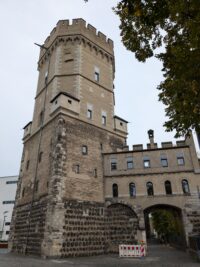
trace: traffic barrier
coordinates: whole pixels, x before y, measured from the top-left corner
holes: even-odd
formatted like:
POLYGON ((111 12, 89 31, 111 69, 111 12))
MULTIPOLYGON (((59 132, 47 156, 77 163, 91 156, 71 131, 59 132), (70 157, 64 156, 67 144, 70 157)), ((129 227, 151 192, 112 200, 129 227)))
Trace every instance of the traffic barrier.
POLYGON ((146 247, 143 243, 142 245, 119 245, 119 256, 122 257, 142 257, 146 256, 146 247))

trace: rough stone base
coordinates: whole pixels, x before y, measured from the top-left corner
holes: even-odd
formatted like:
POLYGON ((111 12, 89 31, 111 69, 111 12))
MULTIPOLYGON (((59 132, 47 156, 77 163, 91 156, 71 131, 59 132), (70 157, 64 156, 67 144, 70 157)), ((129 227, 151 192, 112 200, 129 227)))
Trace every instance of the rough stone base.
MULTIPOLYGON (((61 241, 59 250, 57 251, 58 255, 54 253, 50 255, 53 252, 51 246, 49 249, 49 255, 44 255, 50 257, 54 254, 54 257, 64 257, 87 256, 98 255, 113 252, 118 252, 119 244, 134 244, 138 226, 138 220, 133 210, 128 206, 120 204, 113 204, 108 207, 105 207, 104 203, 90 202, 84 202, 73 200, 66 200, 64 204, 65 220, 61 230, 52 231, 48 236, 48 240, 51 244, 51 237, 56 241, 56 236, 61 241), (61 233, 64 238, 59 238, 61 233)), ((26 205, 15 208, 15 223, 13 226, 11 240, 10 239, 11 249, 14 252, 41 255, 41 245, 44 240, 44 232, 47 212, 47 202, 44 198, 42 201, 34 202, 30 218, 30 227, 28 217, 29 217, 30 205, 26 205)), ((53 212, 51 216, 55 215, 53 212)))
POLYGON ((41 200, 34 202, 30 213, 30 208, 31 204, 15 207, 15 213, 14 223, 11 227, 11 234, 9 242, 9 246, 12 252, 32 254, 37 255, 41 255, 41 243, 43 239, 44 234, 44 230, 46 215, 47 202, 46 199, 41 199, 41 200), (29 222, 29 215, 30 217, 30 225, 29 222))
POLYGON ((112 252, 118 252, 119 244, 133 244, 135 241, 135 237, 137 233, 138 221, 134 212, 127 206, 119 204, 114 204, 105 209, 104 204, 87 202, 67 201, 65 204, 66 211, 65 218, 65 231, 63 241, 62 256, 64 257, 97 255, 112 252))

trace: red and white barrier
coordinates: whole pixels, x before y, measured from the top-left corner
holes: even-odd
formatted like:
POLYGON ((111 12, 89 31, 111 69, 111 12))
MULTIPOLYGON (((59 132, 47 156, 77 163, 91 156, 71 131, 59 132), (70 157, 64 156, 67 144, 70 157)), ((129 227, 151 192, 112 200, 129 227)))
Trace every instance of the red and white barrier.
POLYGON ((119 256, 122 257, 142 257, 146 256, 146 246, 144 245, 119 245, 119 256))

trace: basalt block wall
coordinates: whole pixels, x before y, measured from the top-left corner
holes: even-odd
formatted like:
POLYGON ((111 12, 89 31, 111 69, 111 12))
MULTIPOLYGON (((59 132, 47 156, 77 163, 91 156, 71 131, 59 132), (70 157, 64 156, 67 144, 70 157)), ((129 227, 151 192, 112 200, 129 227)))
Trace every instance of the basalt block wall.
POLYGON ((32 209, 30 206, 31 204, 22 205, 15 208, 15 212, 14 214, 15 220, 15 224, 12 225, 11 230, 12 234, 10 238, 10 248, 12 252, 33 254, 36 255, 41 255, 41 245, 44 235, 45 224, 46 216, 47 203, 47 199, 45 197, 37 201, 32 204, 32 209))
POLYGON ((71 200, 66 200, 64 205, 65 209, 65 221, 63 237, 63 243, 61 251, 61 257, 84 256, 88 256, 108 253, 111 252, 118 253, 119 244, 130 244, 134 243, 138 227, 138 220, 134 212, 127 206, 120 204, 114 204, 108 207, 103 204, 95 202, 86 202, 71 200))
MULTIPOLYGON (((61 246, 58 255, 54 254, 53 257, 64 257, 85 256, 98 255, 112 252, 117 253, 119 244, 131 244, 135 242, 135 237, 138 227, 138 221, 134 212, 127 206, 120 204, 113 204, 107 208, 103 203, 78 201, 74 200, 64 200, 64 209, 65 219, 63 227, 62 245, 61 246)), ((21 206, 16 208, 16 212, 15 214, 17 221, 14 227, 14 234, 12 237, 12 246, 11 248, 13 252, 38 255, 42 256, 41 245, 44 239, 45 226, 47 206, 47 199, 43 199, 34 203, 33 204, 31 215, 30 212, 30 205, 21 206), (30 225, 27 224, 29 215, 30 213, 30 225)), ((50 254, 44 256, 52 257, 52 255, 50 254)), ((56 232, 59 238, 60 233, 56 232)))

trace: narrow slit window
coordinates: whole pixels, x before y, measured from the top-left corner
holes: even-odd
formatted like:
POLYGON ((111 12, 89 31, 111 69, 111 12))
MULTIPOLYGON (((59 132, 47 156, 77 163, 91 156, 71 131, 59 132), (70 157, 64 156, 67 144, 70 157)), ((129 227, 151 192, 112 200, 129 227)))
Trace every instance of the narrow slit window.
POLYGON ((86 145, 83 145, 82 148, 82 155, 87 155, 88 153, 88 149, 86 145))
POLYGON ((99 82, 100 78, 100 70, 96 65, 94 68, 94 80, 97 82, 99 82))
POLYGON ((75 167, 75 173, 79 174, 80 172, 80 165, 78 163, 75 167))
POLYGON ((106 125, 106 116, 104 115, 102 115, 102 125, 106 125))

